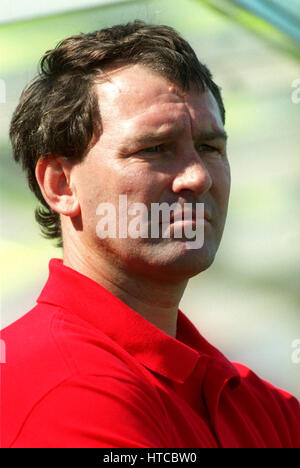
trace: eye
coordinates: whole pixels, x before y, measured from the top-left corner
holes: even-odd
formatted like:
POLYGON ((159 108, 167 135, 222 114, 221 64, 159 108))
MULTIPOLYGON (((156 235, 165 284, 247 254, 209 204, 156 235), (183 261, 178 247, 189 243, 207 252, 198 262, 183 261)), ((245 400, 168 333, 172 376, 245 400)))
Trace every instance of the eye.
POLYGON ((203 144, 198 147, 198 151, 216 152, 219 152, 219 150, 215 147, 209 145, 203 144))
POLYGON ((206 144, 202 144, 197 147, 197 150, 199 154, 204 156, 207 157, 222 157, 226 155, 225 149, 220 147, 208 145, 206 144))
POLYGON ((143 152, 152 153, 157 153, 161 151, 162 149, 162 145, 156 145, 148 148, 146 148, 142 150, 143 152))

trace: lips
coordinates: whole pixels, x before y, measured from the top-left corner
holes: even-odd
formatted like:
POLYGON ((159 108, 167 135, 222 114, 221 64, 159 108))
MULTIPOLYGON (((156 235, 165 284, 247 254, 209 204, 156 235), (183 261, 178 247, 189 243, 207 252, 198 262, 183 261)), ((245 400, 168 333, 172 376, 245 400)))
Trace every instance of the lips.
MULTIPOLYGON (((183 220, 185 219, 190 220, 196 221, 197 219, 196 214, 196 210, 194 209, 182 209, 182 210, 171 212, 170 217, 170 223, 174 223, 174 221, 183 220)), ((204 211, 204 218, 207 222, 211 220, 211 216, 210 212, 206 209, 204 211)))
POLYGON ((170 223, 173 223, 177 221, 186 220, 191 220, 196 221, 196 211, 194 210, 183 210, 185 211, 172 212, 170 215, 170 223))

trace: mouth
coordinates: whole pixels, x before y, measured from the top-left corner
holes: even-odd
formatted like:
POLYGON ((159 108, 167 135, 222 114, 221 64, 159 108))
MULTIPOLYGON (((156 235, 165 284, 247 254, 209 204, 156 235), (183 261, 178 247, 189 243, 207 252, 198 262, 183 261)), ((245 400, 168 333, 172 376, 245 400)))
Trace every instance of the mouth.
MULTIPOLYGON (((191 221, 196 223, 197 221, 201 221, 202 217, 197 216, 196 210, 195 209, 189 210, 191 209, 187 209, 180 211, 176 212, 172 212, 170 215, 170 224, 172 224, 176 222, 180 222, 191 221)), ((212 217, 210 212, 206 209, 204 211, 204 221, 209 222, 211 221, 212 217)))

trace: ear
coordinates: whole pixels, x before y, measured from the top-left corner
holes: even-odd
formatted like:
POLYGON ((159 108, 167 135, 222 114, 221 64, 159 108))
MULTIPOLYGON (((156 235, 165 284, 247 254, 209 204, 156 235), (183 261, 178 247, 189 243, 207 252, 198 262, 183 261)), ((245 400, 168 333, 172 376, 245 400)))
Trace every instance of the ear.
POLYGON ((80 212, 80 205, 76 195, 76 188, 72 183, 72 168, 75 166, 71 162, 61 157, 45 157, 41 156, 36 166, 35 175, 43 196, 45 200, 52 209, 60 214, 71 217, 77 216, 80 212))

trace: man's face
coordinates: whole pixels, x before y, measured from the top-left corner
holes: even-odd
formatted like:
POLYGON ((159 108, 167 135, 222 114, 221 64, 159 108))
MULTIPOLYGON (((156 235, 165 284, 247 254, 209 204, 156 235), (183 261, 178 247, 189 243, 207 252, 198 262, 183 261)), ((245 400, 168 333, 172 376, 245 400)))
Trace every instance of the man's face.
POLYGON ((201 92, 193 88, 186 94, 163 77, 140 65, 130 65, 108 73, 110 79, 96 85, 102 122, 101 135, 82 162, 74 167, 76 190, 81 209, 82 230, 78 233, 83 244, 87 246, 88 254, 100 257, 125 270, 148 276, 165 278, 167 274, 175 280, 186 279, 206 269, 212 263, 221 239, 226 217, 230 186, 230 170, 226 152, 226 142, 222 135, 224 130, 218 106, 211 92, 201 92), (204 226, 204 245, 197 249, 187 248, 187 238, 175 239, 171 232, 170 238, 128 238, 110 237, 100 239, 95 230, 100 217, 95 213, 100 203, 108 202, 119 208, 119 195, 126 195, 128 204, 139 202, 148 207, 150 213, 152 203, 204 203, 207 220, 204 226))

